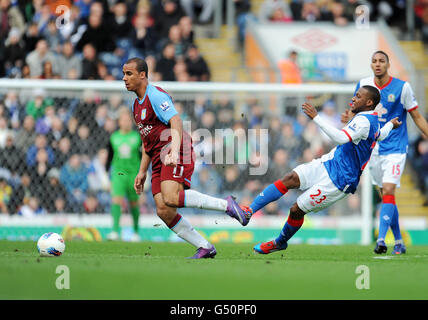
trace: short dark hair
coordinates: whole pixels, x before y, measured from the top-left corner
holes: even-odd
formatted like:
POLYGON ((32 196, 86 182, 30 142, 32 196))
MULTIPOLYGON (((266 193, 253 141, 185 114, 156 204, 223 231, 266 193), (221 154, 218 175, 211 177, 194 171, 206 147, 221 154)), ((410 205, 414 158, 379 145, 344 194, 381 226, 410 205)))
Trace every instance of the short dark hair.
POLYGON ((147 78, 148 76, 148 68, 147 64, 145 60, 137 57, 135 57, 127 60, 126 64, 133 63, 133 62, 136 63, 136 68, 139 73, 141 72, 145 72, 147 78))
POLYGON ((385 56, 388 63, 389 63, 389 57, 384 51, 380 50, 379 50, 375 52, 374 52, 372 56, 373 59, 373 56, 379 53, 384 55, 385 56))
POLYGON ((365 85, 361 87, 363 88, 369 92, 370 99, 372 100, 374 104, 373 106, 374 108, 379 104, 380 100, 380 95, 379 90, 375 87, 369 85, 365 85))

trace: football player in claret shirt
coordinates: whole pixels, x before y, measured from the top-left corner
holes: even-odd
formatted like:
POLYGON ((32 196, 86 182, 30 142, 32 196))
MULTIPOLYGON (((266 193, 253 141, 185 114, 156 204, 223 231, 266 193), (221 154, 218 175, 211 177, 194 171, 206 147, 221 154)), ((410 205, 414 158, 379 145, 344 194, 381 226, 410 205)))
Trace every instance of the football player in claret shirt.
POLYGON ((177 208, 184 207, 189 207, 221 211, 238 220, 241 224, 245 225, 249 222, 243 211, 230 195, 225 199, 215 198, 190 189, 192 175, 194 168, 194 154, 190 135, 182 129, 182 121, 174 106, 172 99, 162 88, 148 84, 148 68, 146 62, 139 58, 131 58, 123 65, 123 80, 128 91, 134 92, 137 96, 132 108, 133 116, 143 142, 142 155, 139 171, 135 178, 134 187, 137 194, 142 194, 150 162, 152 166, 152 193, 155 201, 157 213, 167 226, 181 238, 196 247, 197 251, 192 258, 213 258, 216 254, 216 248, 197 232, 186 219, 177 212, 177 208))
POLYGON ((303 111, 335 142, 339 145, 328 153, 320 158, 298 166, 289 173, 264 189, 248 207, 242 206, 248 217, 270 203, 278 199, 287 193, 289 189, 307 190, 299 196, 295 204, 291 207, 288 219, 279 235, 276 239, 266 242, 257 244, 254 248, 255 253, 267 254, 287 248, 289 239, 299 230, 303 223, 305 214, 311 212, 317 212, 328 207, 356 190, 362 173, 369 160, 373 148, 378 140, 385 139, 393 128, 399 127, 400 123, 396 117, 390 121, 380 130, 377 113, 373 111, 380 99, 379 91, 375 87, 363 85, 352 99, 351 110, 355 115, 351 121, 340 131, 318 115, 314 107, 307 103, 303 104, 303 111))
MULTIPOLYGON (((369 163, 370 170, 372 177, 372 183, 381 188, 382 198, 382 203, 380 211, 379 233, 374 252, 379 254, 388 252, 385 242, 385 237, 389 227, 391 227, 395 240, 392 254, 401 254, 406 252, 399 226, 399 215, 395 200, 395 192, 400 183, 401 176, 404 170, 408 145, 408 137, 406 121, 408 112, 416 125, 424 134, 428 137, 428 125, 425 119, 418 111, 418 103, 409 83, 389 75, 388 70, 390 66, 388 55, 382 51, 377 51, 372 55, 371 68, 374 75, 360 80, 356 87, 356 91, 362 86, 366 85, 375 86, 380 92, 381 100, 376 109, 381 127, 393 118, 397 117, 404 124, 397 129, 393 131, 387 138, 377 143, 369 163)), ((342 122, 347 122, 350 118, 349 110, 342 115, 342 122)))

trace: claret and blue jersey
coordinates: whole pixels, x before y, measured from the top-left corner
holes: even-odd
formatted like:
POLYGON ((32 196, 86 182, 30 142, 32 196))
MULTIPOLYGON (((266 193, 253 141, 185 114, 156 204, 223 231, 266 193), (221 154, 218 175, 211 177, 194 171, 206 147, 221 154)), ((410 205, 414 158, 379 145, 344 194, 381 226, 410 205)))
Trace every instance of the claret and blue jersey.
POLYGON ((175 108, 171 98, 163 89, 149 84, 147 87, 144 97, 140 100, 136 99, 132 108, 133 115, 144 144, 144 149, 147 154, 151 156, 157 152, 160 152, 161 148, 171 140, 171 136, 166 140, 161 138, 162 132, 170 127, 169 122, 172 117, 178 114, 175 108))
POLYGON ((406 124, 407 113, 417 108, 418 104, 411 87, 409 83, 391 76, 390 79, 384 86, 380 87, 376 84, 373 77, 368 77, 361 80, 357 85, 355 92, 361 87, 365 85, 373 86, 378 88, 382 99, 376 109, 379 117, 379 122, 382 127, 393 118, 398 117, 398 120, 402 122, 402 125, 396 129, 390 132, 387 138, 378 142, 378 151, 380 155, 384 155, 396 153, 407 153, 408 141, 407 125, 406 124))
POLYGON ((320 157, 332 181, 338 189, 346 193, 355 193, 362 173, 370 158, 373 149, 380 134, 380 127, 377 113, 373 111, 359 112, 342 130, 345 132, 349 139, 349 142, 338 146, 325 155, 320 157))

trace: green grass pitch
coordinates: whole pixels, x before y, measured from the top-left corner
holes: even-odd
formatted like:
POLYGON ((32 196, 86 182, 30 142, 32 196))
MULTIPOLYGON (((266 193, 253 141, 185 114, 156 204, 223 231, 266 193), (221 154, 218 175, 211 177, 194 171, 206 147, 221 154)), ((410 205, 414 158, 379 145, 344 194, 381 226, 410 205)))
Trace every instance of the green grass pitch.
POLYGON ((372 253, 373 246, 342 245, 338 246, 306 245, 290 245, 287 250, 267 255, 257 255, 253 253, 251 244, 237 244, 221 243, 216 245, 218 253, 215 259, 193 260, 184 259, 194 253, 193 247, 184 243, 159 243, 95 242, 67 241, 64 255, 60 257, 39 258, 35 242, 20 242, 0 241, 0 299, 135 299, 166 300, 187 299, 206 300, 210 299, 231 300, 253 299, 257 300, 314 299, 428 299, 428 246, 412 246, 408 248, 408 254, 400 256, 385 255, 379 256, 372 253), (58 277, 56 267, 65 264, 70 270, 70 289, 57 290, 55 283, 58 277), (369 267, 369 289, 356 289, 356 281, 359 276, 355 271, 360 264, 369 267))

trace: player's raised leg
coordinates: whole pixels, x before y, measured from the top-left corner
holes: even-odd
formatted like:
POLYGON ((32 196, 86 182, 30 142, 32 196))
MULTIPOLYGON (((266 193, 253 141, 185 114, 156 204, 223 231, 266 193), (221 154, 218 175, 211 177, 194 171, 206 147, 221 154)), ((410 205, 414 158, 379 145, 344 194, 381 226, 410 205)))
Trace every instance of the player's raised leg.
POLYGON ((183 189, 183 185, 178 182, 170 180, 161 181, 161 192, 154 195, 158 215, 172 231, 176 233, 180 238, 193 245, 197 248, 197 251, 192 258, 198 259, 199 258, 213 258, 216 254, 216 248, 211 244, 194 229, 187 219, 176 212, 176 207, 169 206, 165 200, 169 201, 169 194, 177 194, 183 189))
POLYGON ((261 209, 268 204, 272 202, 277 200, 288 192, 289 189, 299 188, 300 184, 299 177, 295 171, 286 174, 283 178, 276 181, 265 188, 254 200, 249 206, 241 206, 249 220, 253 213, 254 213, 261 209))
POLYGON ((180 208, 184 207, 189 208, 195 208, 225 212, 230 216, 238 220, 241 224, 246 225, 249 220, 245 217, 244 212, 234 200, 234 198, 230 196, 224 199, 213 197, 194 190, 190 190, 191 177, 193 172, 194 167, 193 163, 181 165, 181 163, 175 167, 162 165, 160 179, 162 182, 167 181, 176 181, 186 186, 186 190, 183 189, 176 192, 169 192, 163 194, 164 201, 168 206, 173 207, 180 208))

